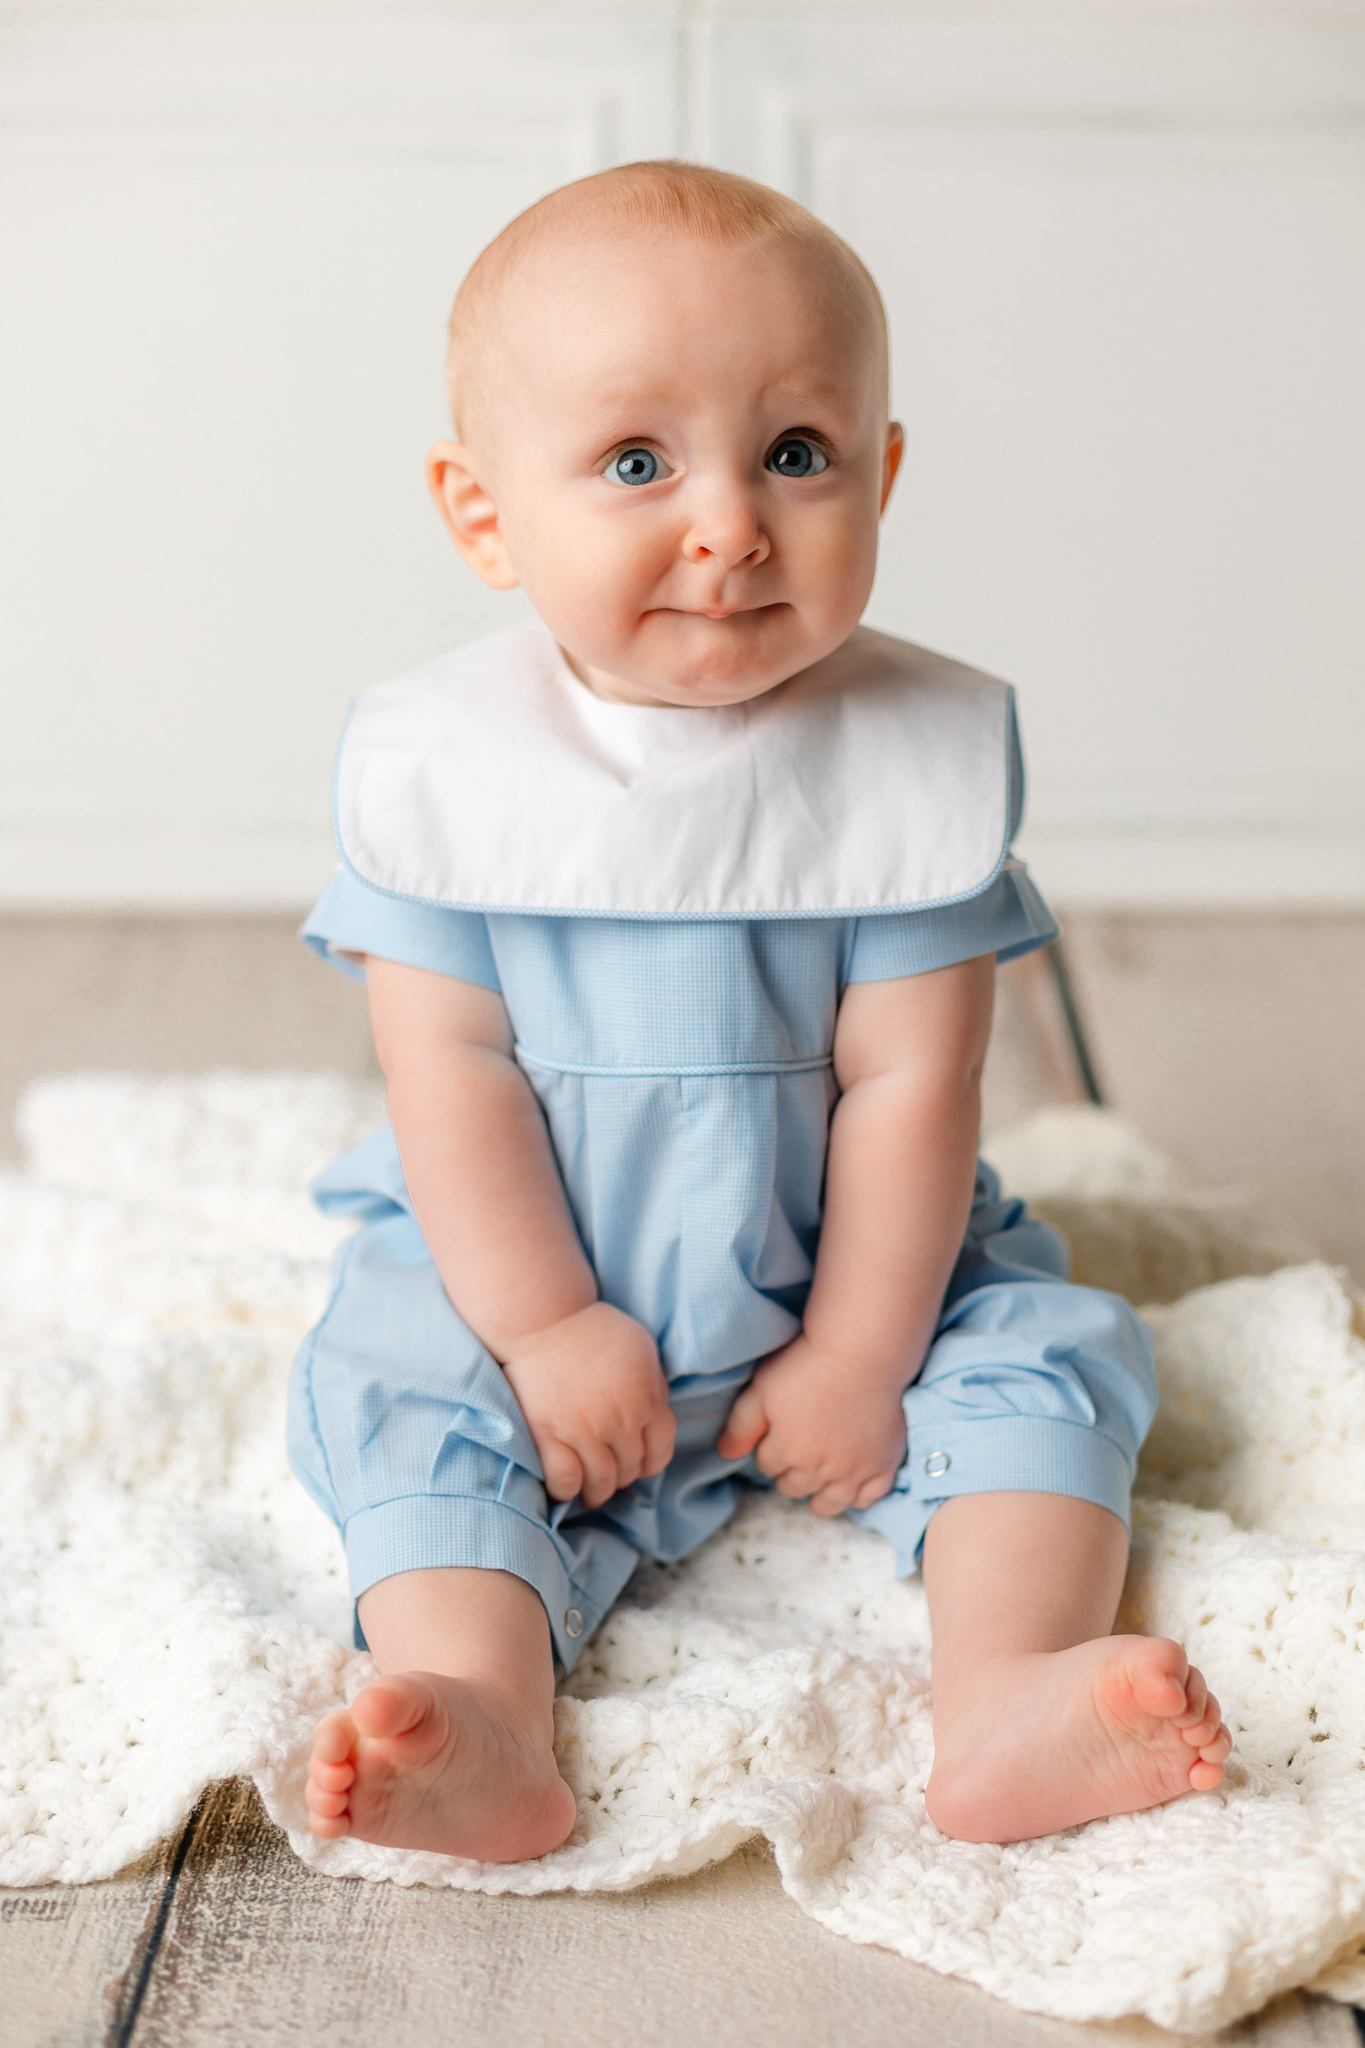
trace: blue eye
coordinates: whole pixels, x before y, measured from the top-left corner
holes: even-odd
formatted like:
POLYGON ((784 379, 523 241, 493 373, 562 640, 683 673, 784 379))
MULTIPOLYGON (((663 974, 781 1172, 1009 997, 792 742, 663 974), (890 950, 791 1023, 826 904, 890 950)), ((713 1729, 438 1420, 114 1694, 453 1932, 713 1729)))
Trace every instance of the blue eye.
POLYGON ((828 467, 827 457, 814 443, 803 437, 790 436, 778 442, 768 456, 765 466, 772 472, 781 476, 799 478, 819 474, 828 467))
POLYGON ((607 473, 613 481, 632 486, 648 485, 665 472, 661 460, 651 451, 641 446, 626 450, 611 461, 607 473))

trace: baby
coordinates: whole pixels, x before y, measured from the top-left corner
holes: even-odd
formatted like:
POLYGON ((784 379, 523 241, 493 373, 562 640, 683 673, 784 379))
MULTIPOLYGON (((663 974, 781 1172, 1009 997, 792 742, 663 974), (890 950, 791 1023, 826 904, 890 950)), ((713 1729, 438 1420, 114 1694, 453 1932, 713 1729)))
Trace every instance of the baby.
POLYGON ((293 1376, 290 1450, 298 1475, 344 1531, 361 1642, 382 1675, 316 1729, 307 1794, 313 1832, 499 1861, 538 1857, 567 1838, 576 1807, 553 1756, 552 1692, 643 1556, 678 1559, 718 1528, 755 1484, 882 1531, 924 1576, 934 1628, 932 1822, 966 1841, 1020 1840, 1217 1786, 1231 1744, 1215 1700, 1176 1642, 1111 1634, 1126 1567, 1129 1484, 1156 1399, 1149 1336, 1122 1300, 1066 1283, 1064 1249, 975 1159, 995 962, 1048 942, 1057 929, 1009 847, 1021 806, 1011 696, 994 680, 860 627, 903 436, 888 420, 888 341, 878 292, 850 248, 800 206, 743 178, 658 161, 606 172, 555 192, 514 221, 475 262, 452 313, 450 369, 457 435, 430 453, 429 488, 458 553, 494 589, 524 588, 538 617, 362 697, 343 739, 336 794, 342 866, 304 930, 316 948, 365 977, 392 1125, 333 1164, 315 1189, 323 1207, 361 1219, 293 1376))

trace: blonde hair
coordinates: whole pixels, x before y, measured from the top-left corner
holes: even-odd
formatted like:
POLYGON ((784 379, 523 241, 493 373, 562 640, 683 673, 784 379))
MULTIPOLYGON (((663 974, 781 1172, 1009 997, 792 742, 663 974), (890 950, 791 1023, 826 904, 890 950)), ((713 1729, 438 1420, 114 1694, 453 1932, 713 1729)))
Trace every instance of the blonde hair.
POLYGON ((585 240, 612 243, 643 237, 694 240, 716 249, 747 245, 757 252, 783 243, 804 253, 831 304, 863 326, 885 363, 888 331, 883 303, 870 273, 847 243, 809 210, 779 192, 740 175, 679 160, 659 159, 619 166, 557 188, 514 218, 477 257, 457 292, 449 319, 446 364, 447 397, 457 432, 463 432, 473 409, 471 399, 492 372, 493 311, 509 282, 545 248, 562 242, 569 232, 585 240))

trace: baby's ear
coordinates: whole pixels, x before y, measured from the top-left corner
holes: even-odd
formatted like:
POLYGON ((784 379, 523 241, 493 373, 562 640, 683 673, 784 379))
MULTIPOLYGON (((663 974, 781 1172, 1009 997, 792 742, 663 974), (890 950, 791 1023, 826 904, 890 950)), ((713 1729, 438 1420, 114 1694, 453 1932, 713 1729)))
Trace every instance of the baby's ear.
POLYGON ((884 513, 894 485, 904 450, 904 434, 901 423, 892 421, 888 427, 884 458, 880 505, 879 509, 884 513))
POLYGON ((434 445, 427 458, 426 475, 429 492, 456 550, 488 586, 497 589, 517 588, 519 581, 502 540, 497 505, 477 474, 473 452, 458 443, 442 441, 434 445))

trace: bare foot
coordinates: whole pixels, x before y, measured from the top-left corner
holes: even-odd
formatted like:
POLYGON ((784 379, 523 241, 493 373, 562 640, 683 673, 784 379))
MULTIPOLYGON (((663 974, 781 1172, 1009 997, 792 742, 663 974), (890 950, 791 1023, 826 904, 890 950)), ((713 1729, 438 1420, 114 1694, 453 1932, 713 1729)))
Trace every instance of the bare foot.
POLYGON ((930 1817, 944 1833, 969 1841, 1005 1843, 1049 1834, 1092 1819, 1148 1809, 1194 1791, 1212 1791, 1222 1780, 1231 1744, 1217 1701, 1176 1642, 1137 1636, 1101 1638, 1066 1650, 1004 1657, 977 1674, 977 1691, 935 1703, 936 1756, 925 1799, 930 1817))
POLYGON ((306 1799, 312 1833, 327 1839, 351 1834, 371 1842, 491 1861, 519 1861, 537 1857, 558 1846, 572 1830, 576 1812, 574 1797, 557 1770, 548 1726, 540 1727, 515 1698, 491 1685, 428 1673, 385 1675, 359 1695, 350 1709, 328 1714, 314 1732, 306 1799))

